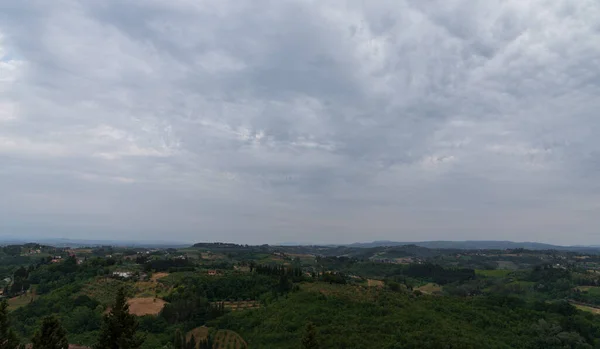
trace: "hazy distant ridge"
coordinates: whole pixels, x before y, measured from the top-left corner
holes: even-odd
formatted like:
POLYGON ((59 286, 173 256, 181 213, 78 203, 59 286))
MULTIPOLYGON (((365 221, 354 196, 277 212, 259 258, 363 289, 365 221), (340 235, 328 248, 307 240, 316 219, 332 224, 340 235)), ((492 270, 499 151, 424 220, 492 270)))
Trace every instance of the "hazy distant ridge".
POLYGON ((360 247, 367 248, 389 246, 415 245, 417 246, 435 249, 513 249, 522 248, 532 250, 568 250, 572 251, 593 250, 598 250, 599 246, 564 246, 541 243, 533 242, 494 241, 484 241, 473 240, 469 241, 431 241, 411 242, 377 241, 362 243, 354 243, 345 246, 354 247, 360 247))

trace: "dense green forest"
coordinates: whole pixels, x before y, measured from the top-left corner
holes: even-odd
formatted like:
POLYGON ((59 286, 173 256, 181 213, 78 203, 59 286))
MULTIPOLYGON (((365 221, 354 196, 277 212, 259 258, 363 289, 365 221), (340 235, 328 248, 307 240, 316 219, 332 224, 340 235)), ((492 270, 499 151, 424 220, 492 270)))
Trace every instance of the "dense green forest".
POLYGON ((367 248, 252 246, 228 244, 201 244, 185 249, 157 249, 105 247, 58 248, 30 244, 3 247, 0 251, 0 276, 3 302, 0 314, 0 333, 9 349, 30 343, 40 349, 45 337, 53 337, 59 347, 67 343, 103 348, 239 348, 600 348, 600 273, 600 259, 597 255, 563 251, 495 250, 433 250, 412 246, 367 248), (105 344, 118 337, 117 344, 105 344))

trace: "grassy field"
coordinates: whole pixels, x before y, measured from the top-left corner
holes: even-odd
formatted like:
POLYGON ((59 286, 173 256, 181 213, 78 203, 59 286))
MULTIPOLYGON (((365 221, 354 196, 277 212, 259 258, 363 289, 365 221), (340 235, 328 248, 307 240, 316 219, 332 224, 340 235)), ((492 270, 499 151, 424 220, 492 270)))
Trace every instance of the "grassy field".
POLYGON ((384 282, 379 280, 369 279, 367 281, 367 285, 370 287, 382 287, 384 286, 384 282))
POLYGON ((8 299, 8 311, 12 311, 28 304, 33 301, 37 298, 36 290, 35 286, 32 286, 31 289, 24 294, 19 296, 8 299))
POLYGON ((425 294, 432 294, 441 293, 442 289, 443 288, 439 285, 433 283, 429 283, 415 289, 418 290, 425 294))
POLYGON ((600 287, 596 286, 580 286, 576 288, 580 290, 581 291, 583 291, 595 296, 600 296, 600 287))
POLYGON ((571 303, 577 308, 577 309, 595 314, 600 314, 600 309, 588 306, 576 304, 571 303))
POLYGON ((302 264, 315 264, 315 257, 314 255, 306 254, 295 254, 291 253, 287 255, 292 258, 299 258, 302 264))
POLYGON ((37 297, 35 294, 27 293, 26 294, 8 299, 8 311, 12 311, 28 304, 33 301, 37 297))

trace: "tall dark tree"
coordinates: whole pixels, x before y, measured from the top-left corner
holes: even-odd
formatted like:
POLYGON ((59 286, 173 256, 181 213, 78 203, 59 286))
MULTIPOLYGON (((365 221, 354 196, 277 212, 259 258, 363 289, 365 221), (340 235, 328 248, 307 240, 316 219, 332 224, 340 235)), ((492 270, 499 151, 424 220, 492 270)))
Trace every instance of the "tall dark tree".
POLYGON ((0 302, 0 349, 15 349, 19 348, 19 341, 15 333, 10 326, 8 319, 8 313, 7 309, 9 304, 4 300, 0 302))
POLYGON ((138 326, 137 318, 133 315, 129 313, 129 306, 126 301, 124 288, 120 288, 117 293, 114 305, 109 313, 104 316, 102 325, 97 343, 95 349, 137 349, 143 344, 144 338, 140 334, 136 333, 138 326))
POLYGON ((178 329, 177 329, 175 333, 174 341, 173 344, 175 348, 176 349, 186 349, 185 346, 185 338, 182 332, 178 329))
POLYGON ((213 338, 212 334, 209 334, 205 339, 200 341, 199 344, 198 349, 213 349, 213 338))
POLYGON ((66 332, 57 318, 53 316, 43 318, 41 327, 36 331, 32 339, 32 349, 68 349, 69 344, 66 336, 66 332))
POLYGON ((309 322, 306 326, 304 334, 301 341, 302 349, 317 349, 319 348, 319 344, 317 338, 317 331, 315 325, 311 322, 309 322))
POLYGON ((188 343, 187 344, 187 349, 196 349, 197 345, 196 343, 195 336, 192 334, 190 339, 188 343))

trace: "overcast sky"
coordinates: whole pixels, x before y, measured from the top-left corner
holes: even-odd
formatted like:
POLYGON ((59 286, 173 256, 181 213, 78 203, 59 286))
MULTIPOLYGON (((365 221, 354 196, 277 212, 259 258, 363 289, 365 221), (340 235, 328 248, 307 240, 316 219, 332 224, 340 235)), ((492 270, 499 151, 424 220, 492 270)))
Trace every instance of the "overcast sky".
POLYGON ((0 1, 0 236, 193 241, 226 241, 246 243, 341 243, 387 239, 401 241, 478 239, 600 244, 600 4, 599 0, 282 1, 194 0, 0 1))

